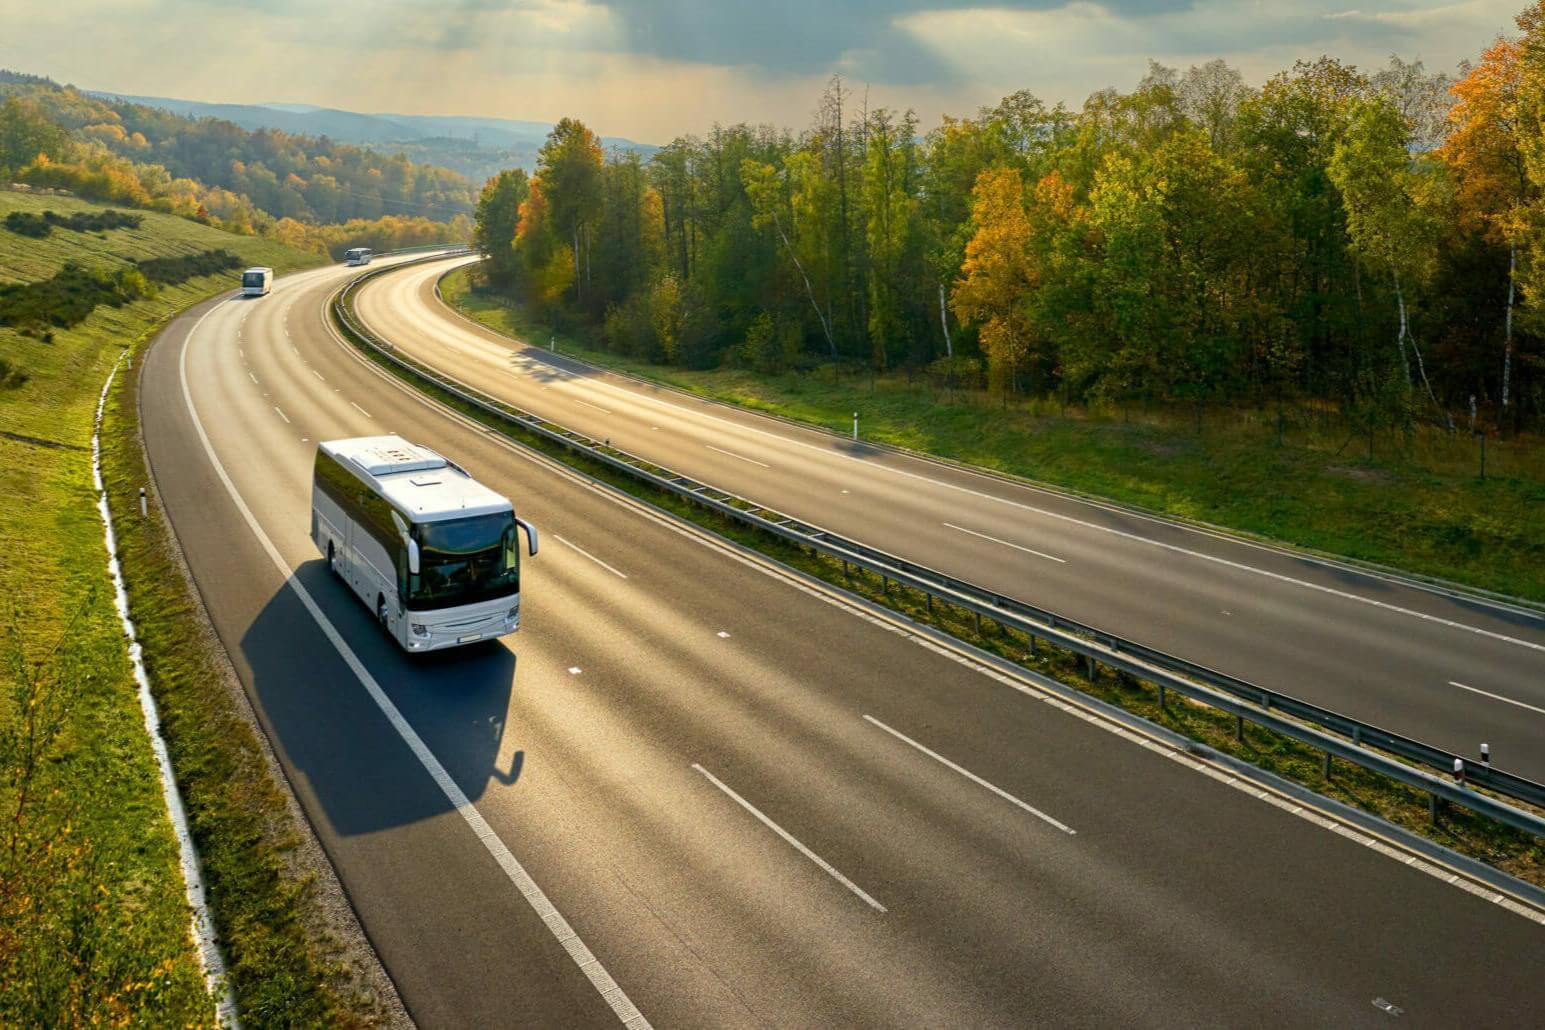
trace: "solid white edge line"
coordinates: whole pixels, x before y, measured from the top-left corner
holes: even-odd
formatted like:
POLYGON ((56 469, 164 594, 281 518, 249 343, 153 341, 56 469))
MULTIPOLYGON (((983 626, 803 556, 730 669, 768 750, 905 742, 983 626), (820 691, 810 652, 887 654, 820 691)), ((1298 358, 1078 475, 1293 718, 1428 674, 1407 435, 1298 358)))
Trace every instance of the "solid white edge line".
POLYGON ((948 522, 943 522, 942 525, 960 532, 1059 563, 1066 564, 1065 560, 1046 553, 988 535, 948 522))
POLYGON ((829 875, 873 908, 882 913, 888 912, 886 908, 818 855, 812 851, 698 763, 693 763, 691 768, 701 774, 715 786, 829 875))
POLYGON ((924 745, 865 713, 863 719, 908 745, 1037 818, 1070 835, 1075 835, 1077 831, 1056 819, 928 748, 924 745))
MULTIPOLYGON (((602 380, 586 379, 587 386, 611 390, 635 402, 652 403, 670 411, 698 417, 836 458, 863 463, 866 467, 927 483, 1043 516, 1220 565, 1420 620, 1545 653, 1545 645, 1421 612, 1398 605, 1289 576, 1144 536, 932 477, 868 460, 709 413, 695 410, 659 397, 648 396, 602 380)), ((1106 510, 1188 532, 1206 532, 1195 527, 1111 508, 1106 510)), ((499 334, 462 316, 462 320, 494 335, 499 334)), ((465 335, 484 342, 489 341, 458 326, 465 335)), ((1224 540, 1241 546, 1257 546, 1248 541, 1224 540)), ((1370 573, 1351 568, 1355 574, 1378 578, 1370 573)), ((1093 504, 1080 498, 1067 498, 1074 503, 1093 504)), ((1411 589, 1425 589, 1419 584, 1401 584, 1411 589)), ((513 341, 515 345, 531 348, 531 344, 513 341)), ((964 474, 975 474, 969 469, 961 469, 964 474)), ((1018 489, 1035 490, 1030 485, 1018 489)))
POLYGON ((704 444, 706 448, 742 461, 758 465, 764 468, 771 469, 770 465, 760 461, 718 447, 710 444, 704 444))
POLYGON ((560 944, 622 1022, 634 1026, 649 1026, 637 1009, 447 772, 295 575, 247 505, 217 455, 194 405, 186 373, 186 357, 200 325, 218 306, 201 317, 187 336, 179 353, 178 364, 183 396, 197 435, 217 475, 248 526, 288 586, 295 592, 310 616, 427 773, 560 944))
POLYGON ((558 534, 551 533, 557 540, 586 558, 622 579, 628 579, 628 576, 609 564, 558 534))
MULTIPOLYGON (((905 624, 893 613, 878 615, 871 604, 759 555, 751 556, 739 545, 682 523, 676 517, 657 510, 552 459, 497 436, 511 453, 534 465, 562 475, 702 546, 919 646, 975 669, 978 673, 1026 697, 1036 700, 1203 776, 1300 819, 1321 830, 1334 830, 1341 836, 1445 883, 1453 868, 1411 853, 1410 845, 1398 839, 1385 840, 1376 833, 1350 829, 1327 810, 1303 805, 1294 797, 1256 788, 1254 782, 1223 774, 1185 751, 1040 685, 1028 671, 1012 676, 986 662, 966 645, 952 641, 949 647, 905 624)), ((404 395, 476 431, 485 428, 456 411, 428 398, 365 357, 328 327, 334 346, 365 370, 404 395)), ((1502 895, 1464 875, 1458 888, 1545 927, 1545 910, 1510 895, 1502 895)))
POLYGON ((1499 695, 1455 681, 1449 681, 1449 685, 1461 689, 1485 696, 1492 699, 1520 707, 1540 714, 1545 715, 1545 709, 1536 706, 1499 695))
POLYGON ((578 403, 594 409, 608 415, 613 415, 614 412, 603 407, 575 397, 569 398, 578 403))
POLYGON ((207 903, 199 857, 191 836, 184 805, 161 728, 158 707, 152 693, 135 625, 130 615, 127 592, 116 551, 116 536, 101 471, 100 432, 107 396, 123 359, 118 360, 104 384, 94 419, 91 444, 93 479, 99 513, 103 523, 109 577, 114 589, 114 602, 128 645, 127 649, 142 715, 157 766, 163 800, 178 846, 180 871, 190 909, 190 931, 208 990, 214 1000, 217 1019, 222 1026, 239 1029, 240 1022, 232 984, 227 979, 227 970, 207 903))

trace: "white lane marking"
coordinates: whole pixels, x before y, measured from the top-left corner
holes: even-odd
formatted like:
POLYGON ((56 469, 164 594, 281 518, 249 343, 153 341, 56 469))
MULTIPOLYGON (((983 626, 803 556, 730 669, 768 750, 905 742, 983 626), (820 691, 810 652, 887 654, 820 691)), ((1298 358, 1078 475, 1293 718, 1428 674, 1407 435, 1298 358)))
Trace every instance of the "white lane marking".
POLYGON ((610 410, 578 398, 570 398, 575 402, 592 408, 608 415, 615 414, 610 410))
POLYGON ((731 634, 726 631, 718 631, 717 636, 722 639, 726 639, 730 638, 731 634))
POLYGON ((300 353, 297 348, 296 349, 292 344, 291 348, 297 357, 300 357, 300 353))
POLYGON ((296 593, 306 610, 426 772, 561 945, 622 1022, 633 1027, 649 1027, 648 1022, 483 817, 409 723, 290 568, 247 505, 217 455, 195 407, 186 375, 186 357, 190 344, 203 321, 217 306, 200 318, 186 338, 178 360, 183 397, 201 443, 213 467, 248 526, 288 586, 296 593))
POLYGON ((978 776, 900 732, 865 713, 863 717, 868 722, 989 791, 1069 835, 1077 834, 1074 829, 978 776))
POLYGON ((245 359, 244 349, 238 347, 238 352, 241 357, 245 359))
MULTIPOLYGON (((833 450, 829 447, 805 442, 705 412, 693 410, 656 397, 648 397, 604 380, 590 380, 589 385, 608 389, 634 400, 657 404, 676 413, 691 415, 835 458, 861 463, 867 468, 923 482, 1126 539, 1373 607, 1544 653, 1545 645, 1433 615, 1209 554, 1000 496, 833 450)), ((1166 528, 1201 534, 1206 531, 1152 516, 1093 505, 1122 516, 1149 521, 1166 528)), ((1321 561, 1334 571, 1376 577, 1357 569, 1321 561)), ((1220 538, 1225 543, 1248 547, 1260 547, 1246 540, 1220 538)), ((1421 590, 1421 584, 1400 583, 1405 588, 1421 590)), ((1284 557, 1316 560, 1311 556, 1299 556, 1288 553, 1284 557)), ((979 475, 968 469, 961 469, 964 474, 979 475)), ((1090 504, 1071 497, 1074 503, 1090 504)))
POLYGON ((374 418, 368 412, 357 404, 351 401, 350 403, 355 409, 368 418, 374 418))
POLYGON ((291 421, 276 404, 274 409, 278 414, 288 425, 291 421))
POLYGON ((760 466, 764 468, 772 468, 767 464, 712 445, 704 445, 709 449, 739 460, 760 466))
POLYGON ((326 382, 325 378, 319 372, 314 369, 312 369, 313 374, 320 380, 326 382))
POLYGON ((256 385, 260 385, 254 374, 250 370, 248 373, 249 377, 254 383, 256 385))
POLYGON ((1545 715, 1545 709, 1483 690, 1455 681, 1449 681, 1449 685, 1499 701, 1520 707, 1540 714, 1545 715))
POLYGON ((1065 560, 1046 553, 991 536, 945 521, 942 525, 960 532, 1012 548, 1049 560, 1059 563, 1066 564, 1065 560))
POLYGON ((569 674, 574 675, 579 675, 582 671, 581 667, 576 666, 572 666, 567 669, 569 674))
MULTIPOLYGON (((1395 836, 1385 841, 1354 831, 1308 807, 1232 776, 1226 777, 1209 766, 1139 730, 1129 728, 1058 692, 1053 681, 1043 681, 1027 669, 1020 678, 983 663, 962 648, 942 644, 887 615, 883 617, 821 585, 819 589, 800 575, 781 566, 731 550, 716 540, 620 495, 602 493, 609 502, 649 520, 693 543, 924 649, 965 666, 1023 696, 1033 699, 1183 767, 1271 806, 1402 863, 1427 876, 1446 881, 1447 868, 1409 855, 1406 844, 1395 836)), ((442 414, 447 419, 477 431, 481 426, 460 413, 436 404, 368 360, 332 331, 331 340, 341 353, 400 394, 442 414)), ((1528 906, 1509 896, 1487 890, 1464 878, 1458 887, 1545 927, 1545 909, 1528 906)), ((582 485, 594 483, 568 467, 498 437, 501 446, 528 463, 582 485)))
POLYGON ((586 558, 622 579, 627 579, 628 576, 604 561, 558 534, 554 533, 553 535, 557 540, 586 558))
POLYGON ((818 855, 812 851, 699 764, 693 763, 691 768, 701 774, 720 790, 810 860, 873 908, 883 913, 888 912, 886 908, 818 855))

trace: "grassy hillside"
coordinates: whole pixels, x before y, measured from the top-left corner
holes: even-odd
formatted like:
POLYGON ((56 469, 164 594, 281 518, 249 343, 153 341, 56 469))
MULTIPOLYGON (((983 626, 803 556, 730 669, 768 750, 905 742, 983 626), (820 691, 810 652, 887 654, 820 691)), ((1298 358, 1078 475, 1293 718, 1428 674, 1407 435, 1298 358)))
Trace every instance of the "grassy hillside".
MULTIPOLYGON (((118 307, 101 306, 74 327, 50 329, 47 340, 0 324, 0 358, 11 371, 0 391, 0 590, 6 661, 0 668, 0 815, 20 847, 15 854, 0 847, 0 1025, 72 1025, 98 1021, 147 1025, 208 1024, 214 1015, 191 944, 177 856, 106 575, 103 535, 92 490, 89 445, 93 412, 106 375, 126 348, 150 335, 170 314, 235 283, 231 272, 168 285, 118 307), (23 794, 27 790, 23 819, 14 819, 23 794), (55 723, 59 734, 31 732, 55 723)), ((318 260, 259 239, 237 237, 172 216, 143 212, 140 226, 87 234, 57 227, 41 240, 0 228, 0 286, 42 282, 73 261, 93 272, 115 275, 133 270, 139 261, 227 250, 244 262, 292 269, 318 260)), ((72 213, 104 210, 81 201, 0 191, 0 226, 11 211, 72 213)))

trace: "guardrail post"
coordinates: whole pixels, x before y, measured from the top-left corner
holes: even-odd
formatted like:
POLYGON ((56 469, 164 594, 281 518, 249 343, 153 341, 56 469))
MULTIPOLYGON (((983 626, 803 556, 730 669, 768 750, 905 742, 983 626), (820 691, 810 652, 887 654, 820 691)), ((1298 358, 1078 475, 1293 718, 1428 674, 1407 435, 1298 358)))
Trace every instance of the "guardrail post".
POLYGON ((982 624, 980 612, 974 611, 973 612, 976 634, 980 637, 982 634, 982 624))
POLYGON ((1096 680, 1098 675, 1098 669, 1096 661, 1093 655, 1086 656, 1087 662, 1087 678, 1091 681, 1096 680))
POLYGON ((1036 656, 1038 648, 1038 639, 1036 635, 1031 634, 1028 636, 1029 652, 1030 657, 1036 656))
POLYGON ((1440 800, 1436 794, 1429 793, 1429 816, 1432 824, 1437 825, 1439 821, 1439 806, 1440 800))
POLYGON ((1165 685, 1161 682, 1157 684, 1158 690, 1158 698, 1159 708, 1162 710, 1166 709, 1167 701, 1167 695, 1165 685))
POLYGON ((1360 725, 1354 725, 1352 731, 1352 740, 1355 746, 1362 746, 1361 733, 1362 726, 1360 725))
POLYGON ((925 590, 925 595, 927 610, 931 616, 933 613, 933 595, 925 590))
POLYGON ((1235 739, 1239 742, 1243 743, 1244 725, 1244 720, 1242 715, 1236 714, 1235 739))
POLYGON ((1327 781, 1331 779, 1332 759, 1332 754, 1328 751, 1323 752, 1322 777, 1327 781))

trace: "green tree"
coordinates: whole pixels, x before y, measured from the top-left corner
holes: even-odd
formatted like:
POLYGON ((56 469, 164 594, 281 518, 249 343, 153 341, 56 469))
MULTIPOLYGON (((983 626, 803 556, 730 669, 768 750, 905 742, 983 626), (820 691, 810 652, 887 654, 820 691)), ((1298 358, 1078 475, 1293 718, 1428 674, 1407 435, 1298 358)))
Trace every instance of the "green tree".
POLYGON ((1346 208, 1348 232, 1355 252, 1366 261, 1389 272, 1398 308, 1397 348, 1407 388, 1412 382, 1406 346, 1415 357, 1420 376, 1435 407, 1443 410, 1430 383, 1419 344, 1411 330, 1407 291, 1429 274, 1435 258, 1439 208, 1446 183, 1437 164, 1413 159, 1409 153, 1410 127, 1404 115, 1384 96, 1354 100, 1349 127, 1332 154, 1328 172, 1342 195, 1346 208))
POLYGON ((518 267, 515 252, 515 241, 521 206, 529 196, 529 184, 524 169, 514 169, 502 172, 487 181, 478 200, 473 233, 473 245, 487 257, 486 275, 490 282, 508 285, 514 281, 518 267))

